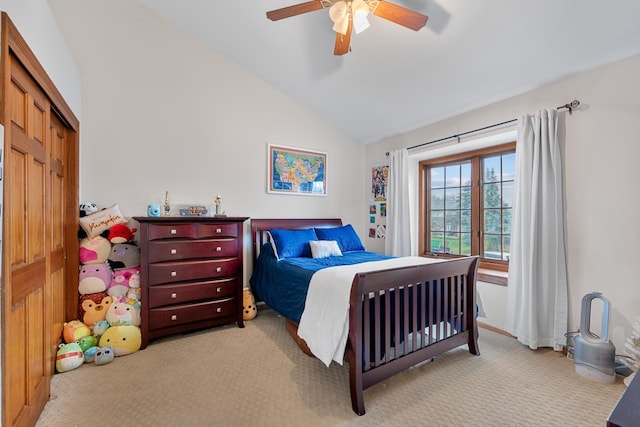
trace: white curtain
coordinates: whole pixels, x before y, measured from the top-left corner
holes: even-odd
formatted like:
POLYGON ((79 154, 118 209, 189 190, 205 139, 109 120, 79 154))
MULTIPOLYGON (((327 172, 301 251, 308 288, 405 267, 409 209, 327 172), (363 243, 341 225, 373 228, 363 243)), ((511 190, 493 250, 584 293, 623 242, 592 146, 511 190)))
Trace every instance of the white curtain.
POLYGON ((562 164, 557 134, 558 119, 556 110, 542 110, 531 116, 527 115, 518 119, 513 215, 505 329, 523 343, 533 349, 540 347, 552 347, 557 351, 561 350, 566 341, 565 335, 568 326, 567 315, 568 308, 563 216, 562 164))
POLYGON ((408 170, 408 154, 407 149, 392 150, 389 154, 389 177, 387 191, 387 222, 385 248, 385 253, 389 255, 400 256, 411 256, 410 216, 408 170))

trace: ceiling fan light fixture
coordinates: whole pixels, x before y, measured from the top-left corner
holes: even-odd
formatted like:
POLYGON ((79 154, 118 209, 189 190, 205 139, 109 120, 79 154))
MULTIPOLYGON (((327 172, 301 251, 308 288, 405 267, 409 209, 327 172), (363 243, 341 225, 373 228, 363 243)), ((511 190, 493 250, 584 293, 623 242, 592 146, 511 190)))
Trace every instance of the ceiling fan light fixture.
POLYGON ((333 28, 332 26, 333 31, 343 35, 346 35, 348 28, 349 21, 348 17, 345 17, 344 19, 338 22, 334 23, 333 28))
POLYGON ((352 14, 353 24, 354 31, 358 34, 370 27, 370 24, 367 18, 369 11, 369 7, 367 3, 363 0, 354 0, 351 5, 351 10, 352 14))
POLYGON ((336 1, 329 9, 329 14, 330 18, 334 24, 332 29, 336 32, 345 35, 348 29, 348 19, 349 21, 348 6, 345 1, 336 1))

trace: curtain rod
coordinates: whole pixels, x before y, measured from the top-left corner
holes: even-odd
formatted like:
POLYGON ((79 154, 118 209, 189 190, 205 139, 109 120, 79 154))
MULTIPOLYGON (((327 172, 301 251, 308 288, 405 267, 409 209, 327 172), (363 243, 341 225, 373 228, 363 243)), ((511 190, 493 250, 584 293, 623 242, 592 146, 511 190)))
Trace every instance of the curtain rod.
MULTIPOLYGON (((516 119, 509 120, 487 126, 469 131, 457 134, 423 143, 413 146, 406 148, 409 150, 432 144, 450 139, 457 138, 459 143, 460 137, 473 133, 477 132, 512 123, 518 121, 516 119)), ((574 100, 569 103, 556 107, 557 110, 564 109, 568 109, 570 114, 572 114, 573 109, 577 108, 580 104, 580 100, 574 100)), ((385 153, 388 157, 389 152, 385 153)))

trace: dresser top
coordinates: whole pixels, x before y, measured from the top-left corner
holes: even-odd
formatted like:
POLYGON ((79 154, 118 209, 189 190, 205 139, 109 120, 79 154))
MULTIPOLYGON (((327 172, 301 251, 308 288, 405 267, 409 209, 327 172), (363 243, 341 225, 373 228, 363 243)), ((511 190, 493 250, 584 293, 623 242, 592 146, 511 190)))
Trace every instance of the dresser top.
POLYGON ((222 217, 200 216, 171 216, 149 217, 139 217, 137 216, 132 218, 140 223, 177 223, 186 222, 190 223, 199 222, 243 222, 249 219, 249 217, 222 217))

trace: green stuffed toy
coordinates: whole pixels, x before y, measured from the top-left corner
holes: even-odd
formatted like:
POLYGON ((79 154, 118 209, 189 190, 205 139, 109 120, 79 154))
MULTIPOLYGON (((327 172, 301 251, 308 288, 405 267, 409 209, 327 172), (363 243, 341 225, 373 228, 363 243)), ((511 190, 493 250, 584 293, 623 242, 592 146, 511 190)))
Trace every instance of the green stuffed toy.
POLYGON ((60 373, 66 372, 80 367, 84 362, 84 357, 83 352, 80 346, 77 342, 73 342, 65 344, 60 344, 56 356, 56 371, 60 373))

